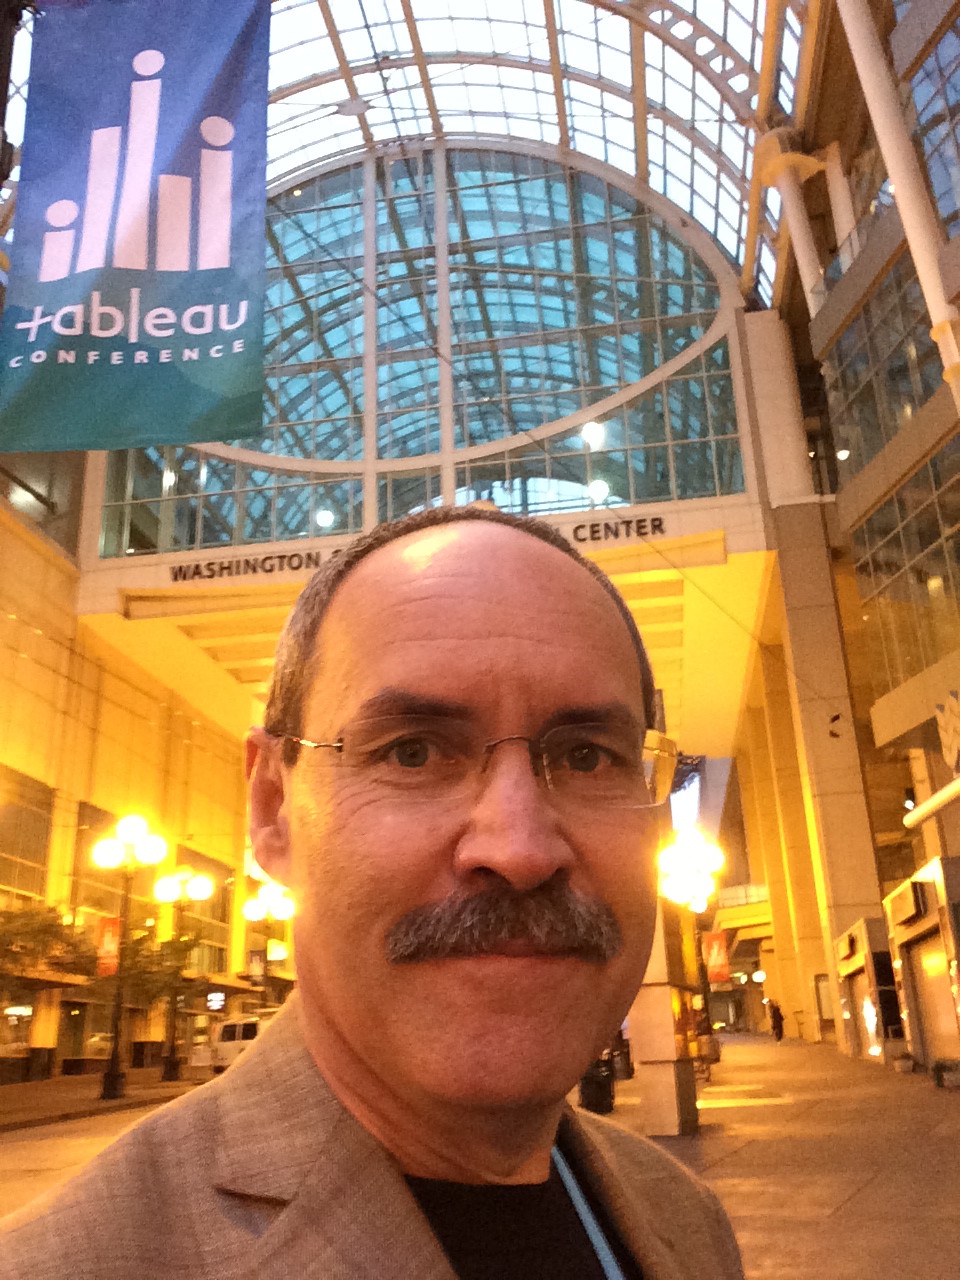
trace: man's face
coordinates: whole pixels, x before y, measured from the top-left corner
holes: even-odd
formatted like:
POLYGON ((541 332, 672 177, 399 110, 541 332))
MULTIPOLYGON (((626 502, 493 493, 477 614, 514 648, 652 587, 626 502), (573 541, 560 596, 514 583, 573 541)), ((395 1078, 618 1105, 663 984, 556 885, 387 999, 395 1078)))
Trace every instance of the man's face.
MULTIPOLYGON (((288 876, 299 902, 294 936, 304 1010, 322 1057, 324 1044, 357 1063, 410 1105, 440 1100, 484 1106, 520 1105, 559 1100, 612 1037, 632 1001, 648 957, 655 916, 655 815, 649 810, 562 806, 534 773, 526 744, 510 740, 493 749, 477 785, 455 798, 426 803, 414 790, 383 788, 328 749, 306 750, 284 779, 290 844, 288 876), (506 887, 521 894, 549 885, 614 914, 624 939, 615 957, 604 962, 571 954, 549 955, 521 942, 505 946, 501 953, 396 962, 387 953, 398 922, 418 909, 506 887)), ((640 669, 627 629, 613 602, 580 566, 555 549, 519 531, 478 522, 442 526, 396 541, 366 558, 339 587, 320 630, 318 670, 304 710, 303 738, 327 743, 365 731, 372 715, 428 705, 487 743, 514 735, 537 737, 558 720, 615 714, 643 723, 640 669)), ((421 746, 395 767, 417 770, 421 746)))

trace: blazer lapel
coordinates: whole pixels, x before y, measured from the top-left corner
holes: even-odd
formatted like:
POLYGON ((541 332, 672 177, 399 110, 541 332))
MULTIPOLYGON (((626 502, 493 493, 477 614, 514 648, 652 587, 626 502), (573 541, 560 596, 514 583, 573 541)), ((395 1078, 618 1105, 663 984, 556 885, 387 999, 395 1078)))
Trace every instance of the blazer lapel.
POLYGON ((295 993, 264 1034, 222 1078, 217 1107, 216 1186, 222 1193, 242 1201, 249 1223, 258 1218, 263 1231, 250 1240, 249 1273, 259 1280, 333 1280, 390 1275, 391 1280, 457 1280, 393 1159, 333 1096, 307 1049, 300 1028, 299 1000, 295 993))
POLYGON ((676 1223, 664 1223, 636 1193, 630 1194, 605 1154, 569 1107, 561 1120, 560 1141, 573 1155, 577 1163, 578 1172, 582 1173, 596 1198, 602 1203, 625 1244, 639 1262, 645 1280, 689 1280, 689 1266, 684 1264, 681 1239, 676 1238, 676 1223))

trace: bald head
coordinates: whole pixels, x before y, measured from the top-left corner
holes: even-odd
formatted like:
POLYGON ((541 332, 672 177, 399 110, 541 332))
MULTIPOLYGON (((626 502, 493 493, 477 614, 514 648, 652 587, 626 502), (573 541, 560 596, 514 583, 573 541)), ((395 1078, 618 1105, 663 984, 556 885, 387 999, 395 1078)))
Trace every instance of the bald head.
MULTIPOLYGON (((302 736, 306 696, 316 674, 317 643, 321 625, 333 598, 344 582, 372 555, 398 544, 402 553, 396 563, 412 570, 418 563, 427 567, 467 529, 524 535, 498 543, 499 551, 490 543, 476 542, 476 568, 490 568, 496 573, 521 572, 528 583, 535 574, 559 572, 561 566, 593 580, 593 585, 614 605, 630 643, 639 672, 645 721, 649 727, 655 724, 654 686, 650 666, 633 617, 608 578, 546 522, 489 509, 440 507, 374 529, 324 565, 306 585, 280 637, 267 705, 264 728, 272 735, 285 738, 284 759, 292 766, 300 748, 289 739, 302 736), (543 560, 533 553, 548 550, 556 554, 543 560), (517 550, 508 554, 501 549, 508 540, 517 550), (483 565, 486 555, 494 557, 490 565, 483 565)), ((368 615, 372 626, 390 625, 382 604, 374 598, 369 603, 368 615)), ((469 590, 469 574, 460 579, 469 590)))

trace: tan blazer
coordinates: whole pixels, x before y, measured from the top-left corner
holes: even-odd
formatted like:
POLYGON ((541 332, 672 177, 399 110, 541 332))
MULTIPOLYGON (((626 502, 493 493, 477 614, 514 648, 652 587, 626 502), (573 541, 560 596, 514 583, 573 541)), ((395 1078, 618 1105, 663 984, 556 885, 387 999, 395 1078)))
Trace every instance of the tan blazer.
MULTIPOLYGON (((457 1280, 391 1157, 333 1096, 304 1045, 296 998, 226 1074, 155 1112, 117 1141, 63 1187, 0 1223, 0 1279, 7 1280, 352 1280, 457 1280)), ((641 1266, 645 1280, 743 1280, 739 1256, 729 1224, 714 1196, 661 1150, 610 1123, 567 1113, 562 1138, 641 1266)))

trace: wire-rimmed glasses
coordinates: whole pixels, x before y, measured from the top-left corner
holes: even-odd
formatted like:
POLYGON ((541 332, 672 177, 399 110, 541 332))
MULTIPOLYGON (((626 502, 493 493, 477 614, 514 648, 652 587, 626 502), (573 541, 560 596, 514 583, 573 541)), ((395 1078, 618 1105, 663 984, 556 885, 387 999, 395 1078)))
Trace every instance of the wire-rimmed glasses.
POLYGON ((534 774, 542 781, 557 804, 583 810, 648 808, 663 804, 669 796, 676 764, 677 746, 662 733, 617 723, 558 724, 536 737, 511 735, 488 742, 472 723, 454 718, 415 717, 403 715, 353 721, 335 741, 317 741, 290 735, 277 735, 311 750, 331 752, 330 761, 381 794, 392 793, 409 801, 443 802, 468 800, 478 795, 492 752, 504 743, 525 742, 534 774))

